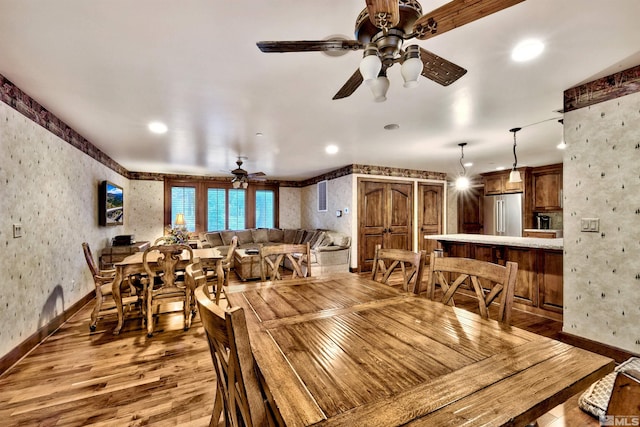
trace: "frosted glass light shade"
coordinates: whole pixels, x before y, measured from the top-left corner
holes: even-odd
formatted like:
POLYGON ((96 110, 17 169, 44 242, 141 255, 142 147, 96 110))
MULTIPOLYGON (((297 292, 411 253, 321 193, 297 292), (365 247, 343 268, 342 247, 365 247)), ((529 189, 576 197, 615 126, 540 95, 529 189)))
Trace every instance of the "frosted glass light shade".
POLYGON ((509 182, 512 183, 517 183, 522 182, 521 176, 519 171, 515 170, 512 170, 510 173, 509 178, 509 182))
POLYGON ((370 54, 363 57, 360 63, 359 68, 361 74, 365 82, 369 82, 377 78, 382 66, 381 60, 378 56, 374 54, 370 54))
POLYGON ((389 86, 389 82, 388 78, 384 76, 381 76, 369 82, 369 86, 374 96, 374 102, 382 102, 386 101, 386 94, 388 90, 389 86))
POLYGON ((418 58, 409 58, 402 63, 401 70, 401 74, 404 80, 404 87, 409 88, 416 87, 419 82, 418 80, 420 76, 424 66, 423 62, 418 58))

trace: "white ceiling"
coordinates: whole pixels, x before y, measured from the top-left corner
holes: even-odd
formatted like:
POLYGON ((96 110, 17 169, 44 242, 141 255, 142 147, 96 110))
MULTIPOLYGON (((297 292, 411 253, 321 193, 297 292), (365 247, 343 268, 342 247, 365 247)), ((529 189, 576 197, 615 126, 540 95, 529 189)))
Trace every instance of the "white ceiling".
MULTIPOLYGON (((473 175, 513 164, 511 127, 525 127, 517 134, 519 165, 537 166, 562 161, 562 152, 555 147, 562 140, 562 126, 555 119, 563 105, 564 89, 640 64, 640 0, 530 0, 429 40, 417 44, 469 70, 467 74, 447 88, 423 78, 416 89, 404 89, 397 64, 389 70, 390 87, 386 102, 377 104, 364 84, 349 98, 333 101, 332 97, 358 67, 361 51, 334 57, 318 52, 276 54, 260 53, 255 43, 260 40, 320 40, 336 34, 352 38, 355 19, 366 3, 361 0, 224 0, 56 0, 0 0, 0 73, 130 171, 224 175, 223 171, 234 168, 237 155, 248 156, 244 166, 249 172, 264 171, 269 178, 299 180, 353 163, 459 173, 460 142, 467 142, 464 159, 475 164, 467 170, 473 175), (539 37, 547 46, 540 59, 524 64, 510 61, 510 51, 521 39, 539 37), (170 129, 165 135, 150 135, 146 124, 152 120, 165 121, 170 129), (339 145, 340 152, 332 157, 323 151, 327 144, 339 145), (385 131, 384 124, 399 123, 399 130, 385 131)), ((443 0, 422 0, 423 11, 429 11, 447 2, 443 0)))

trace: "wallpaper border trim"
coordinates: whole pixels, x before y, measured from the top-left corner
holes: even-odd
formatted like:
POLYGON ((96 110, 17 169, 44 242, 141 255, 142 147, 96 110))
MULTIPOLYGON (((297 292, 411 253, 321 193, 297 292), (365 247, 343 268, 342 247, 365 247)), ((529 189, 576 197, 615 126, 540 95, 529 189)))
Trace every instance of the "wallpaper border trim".
POLYGON ((8 105, 29 119, 65 141, 89 156, 123 176, 128 177, 128 171, 123 167, 103 152, 36 101, 1 74, 0 75, 0 100, 8 105))
MULTIPOLYGON (((140 180, 163 181, 167 179, 205 179, 201 176, 139 172, 130 172, 103 152, 32 98, 0 73, 0 100, 28 118, 97 161, 125 177, 132 180, 140 180)), ((446 180, 446 173, 380 166, 352 164, 325 173, 315 177, 300 181, 284 181, 268 180, 267 183, 274 184, 284 187, 291 187, 300 188, 309 186, 324 180, 330 180, 353 174, 357 174, 424 179, 446 180)), ((230 182, 232 178, 218 177, 210 177, 217 181, 230 182)))
POLYGON ((598 103, 618 98, 625 95, 640 92, 640 65, 628 69, 584 84, 568 89, 564 91, 564 113, 589 106, 598 103))

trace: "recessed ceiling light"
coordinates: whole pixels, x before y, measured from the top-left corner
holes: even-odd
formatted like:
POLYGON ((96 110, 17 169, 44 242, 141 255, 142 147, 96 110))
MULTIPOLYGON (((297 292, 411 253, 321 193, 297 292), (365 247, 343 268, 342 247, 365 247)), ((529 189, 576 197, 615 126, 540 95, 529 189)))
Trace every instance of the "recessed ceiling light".
POLYGON ((263 133, 259 132, 258 131, 255 135, 258 137, 262 137, 263 135, 263 133))
POLYGON ((148 129, 152 132, 158 134, 162 134, 167 133, 168 129, 167 125, 163 123, 158 121, 153 121, 155 122, 150 122, 148 125, 148 129))
POLYGON ((471 162, 467 162, 462 165, 465 167, 469 167, 473 166, 473 163, 471 162))
POLYGON ((326 146, 325 150, 327 154, 336 154, 339 150, 339 148, 335 145, 330 145, 326 146))
POLYGON ((503 166, 499 166, 494 169, 497 171, 505 170, 505 167, 503 166))
POLYGON ((399 129, 399 125, 394 123, 392 123, 384 126, 384 129, 387 130, 394 130, 399 129))
POLYGON ((563 141, 557 145, 557 148, 563 150, 566 148, 566 143, 563 141))
POLYGON ((540 40, 534 39, 527 39, 517 44, 512 51, 511 56, 512 60, 519 62, 523 62, 531 60, 539 56, 543 52, 544 48, 544 44, 540 40))

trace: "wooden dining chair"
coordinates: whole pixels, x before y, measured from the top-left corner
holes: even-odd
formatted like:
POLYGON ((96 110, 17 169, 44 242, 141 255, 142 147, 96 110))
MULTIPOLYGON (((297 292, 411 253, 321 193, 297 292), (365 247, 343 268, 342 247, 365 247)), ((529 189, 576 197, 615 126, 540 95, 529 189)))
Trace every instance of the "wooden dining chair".
MULTIPOLYGON (((233 236, 227 250, 226 256, 222 261, 222 267, 224 274, 224 281, 223 279, 224 286, 228 286, 229 282, 229 276, 231 268, 233 264, 233 257, 238 244, 238 236, 233 236)), ((217 273, 215 269, 206 272, 208 281, 217 281, 217 273)))
MULTIPOLYGON (((83 241, 82 246, 85 259, 91 272, 95 287, 96 299, 95 305, 92 311, 91 316, 90 330, 95 332, 98 319, 107 315, 116 314, 116 309, 115 302, 112 297, 112 286, 116 271, 115 269, 105 270, 98 269, 94 259, 89 244, 83 241)), ((122 282, 123 297, 122 299, 123 309, 127 309, 139 302, 139 296, 136 292, 136 290, 131 284, 127 277, 122 282)))
POLYGON ((185 250, 188 255, 187 263, 192 264, 194 260, 192 248, 188 245, 177 244, 173 245, 165 245, 153 246, 145 250, 143 254, 143 264, 146 274, 141 280, 145 291, 147 336, 152 337, 154 328, 153 315, 153 307, 165 302, 176 301, 183 301, 184 321, 184 331, 188 330, 191 324, 191 305, 190 301, 191 293, 185 281, 177 282, 177 266, 181 259, 181 255, 185 250))
POLYGON ((426 259, 426 255, 425 251, 415 252, 407 250, 397 249, 383 249, 379 243, 376 245, 372 273, 372 279, 379 282, 387 284, 393 272, 397 270, 401 272, 402 276, 402 288, 404 291, 418 293, 423 274, 423 269, 426 259))
POLYGON ((285 265, 292 270, 291 278, 301 277, 300 278, 311 276, 310 269, 310 246, 308 242, 304 244, 279 244, 260 247, 260 268, 262 281, 271 280, 271 281, 284 279, 280 271, 285 269, 285 265))
POLYGON ((433 252, 431 256, 429 269, 427 290, 429 298, 436 300, 436 285, 439 284, 442 289, 442 295, 440 301, 451 306, 455 305, 453 297, 463 283, 469 280, 478 301, 480 314, 485 320, 489 318, 488 308, 499 295, 499 311, 497 320, 506 324, 510 324, 511 313, 518 268, 518 263, 507 261, 505 266, 474 259, 454 257, 443 257, 433 252))
MULTIPOLYGON (((186 281, 188 285, 194 292, 196 288, 205 285, 203 289, 206 295, 216 304, 227 308, 232 307, 226 297, 225 289, 221 286, 218 286, 218 281, 216 280, 213 285, 210 285, 207 279, 207 275, 199 262, 195 262, 192 264, 187 265, 185 272, 186 276, 186 281)), ((192 308, 195 308, 196 302, 194 297, 192 300, 192 308)))
POLYGON ((201 285, 195 291, 195 297, 197 302, 201 320, 205 331, 216 375, 216 393, 210 426, 217 426, 223 413, 225 420, 225 425, 238 426, 271 426, 275 424, 273 413, 264 393, 263 387, 251 349, 244 310, 238 307, 225 310, 214 303, 206 294, 206 285, 201 285))

